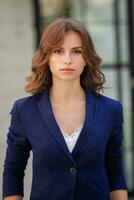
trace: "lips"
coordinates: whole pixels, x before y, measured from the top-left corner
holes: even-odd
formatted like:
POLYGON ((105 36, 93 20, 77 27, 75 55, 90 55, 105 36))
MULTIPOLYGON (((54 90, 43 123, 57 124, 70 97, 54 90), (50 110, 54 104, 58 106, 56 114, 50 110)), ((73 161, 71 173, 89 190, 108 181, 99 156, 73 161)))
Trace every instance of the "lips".
POLYGON ((74 69, 70 68, 64 68, 59 70, 63 71, 74 71, 74 69))

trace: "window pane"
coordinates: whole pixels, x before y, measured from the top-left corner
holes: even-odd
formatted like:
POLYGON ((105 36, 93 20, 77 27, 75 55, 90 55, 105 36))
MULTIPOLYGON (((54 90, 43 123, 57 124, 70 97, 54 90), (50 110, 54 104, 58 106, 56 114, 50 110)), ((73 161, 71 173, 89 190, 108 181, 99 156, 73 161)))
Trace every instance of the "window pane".
POLYGON ((131 113, 132 107, 130 82, 130 76, 128 67, 123 67, 121 71, 122 79, 122 99, 124 100, 122 100, 124 108, 124 145, 125 161, 127 176, 128 183, 129 189, 132 189, 133 185, 132 186, 133 178, 133 170, 132 166, 133 154, 132 149, 133 144, 132 131, 132 111, 131 113))
POLYGON ((128 38, 129 40, 128 33, 128 25, 120 25, 120 47, 121 59, 121 63, 125 64, 129 63, 129 58, 128 45, 128 41, 129 43, 128 38))
MULTIPOLYGON (((117 62, 116 57, 115 42, 115 36, 114 27, 112 26, 103 25, 101 26, 90 26, 90 23, 89 26, 89 32, 90 32, 95 44, 96 48, 97 48, 99 53, 103 60, 103 63, 106 64, 113 64, 117 62)), ((88 29, 88 24, 87 27, 88 29)))
POLYGON ((104 89, 104 95, 109 96, 109 97, 117 99, 118 97, 118 92, 117 83, 118 85, 117 78, 117 70, 114 68, 109 68, 105 69, 101 69, 104 74, 106 77, 106 82, 104 86, 106 87, 110 87, 106 89, 104 89))
POLYGON ((75 17, 83 19, 81 20, 90 21, 105 21, 112 20, 113 16, 113 0, 82 0, 84 1, 78 0, 73 0, 72 5, 72 16, 75 17))

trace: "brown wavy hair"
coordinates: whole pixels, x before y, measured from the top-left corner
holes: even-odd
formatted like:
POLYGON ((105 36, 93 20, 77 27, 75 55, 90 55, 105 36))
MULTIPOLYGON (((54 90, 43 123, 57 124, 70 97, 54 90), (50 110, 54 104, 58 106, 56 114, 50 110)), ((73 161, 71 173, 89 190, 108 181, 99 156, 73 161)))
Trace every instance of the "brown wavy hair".
POLYGON ((25 91, 34 94, 41 92, 47 88, 50 88, 52 84, 52 75, 50 69, 49 70, 48 60, 53 48, 54 48, 61 45, 64 40, 66 33, 70 31, 73 31, 80 35, 81 39, 82 39, 83 53, 83 57, 86 63, 86 65, 81 75, 80 76, 80 83, 81 85, 84 89, 89 88, 93 91, 98 93, 105 88, 103 85, 106 81, 105 80, 105 75, 101 72, 99 67, 102 61, 98 54, 96 52, 95 47, 92 40, 90 35, 85 26, 75 19, 69 18, 59 18, 47 26, 43 32, 38 48, 33 57, 32 64, 32 74, 26 78, 27 82, 27 84, 25 87, 25 91))

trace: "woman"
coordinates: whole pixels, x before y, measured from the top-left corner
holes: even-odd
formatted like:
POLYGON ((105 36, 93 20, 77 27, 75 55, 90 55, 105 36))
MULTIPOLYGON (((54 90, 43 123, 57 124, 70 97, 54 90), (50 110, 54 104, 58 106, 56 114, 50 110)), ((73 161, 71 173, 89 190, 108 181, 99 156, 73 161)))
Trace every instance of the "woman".
POLYGON ((99 93, 104 88, 105 78, 104 74, 100 71, 99 67, 101 60, 97 54, 91 38, 85 27, 79 22, 73 19, 67 18, 59 18, 48 26, 43 33, 39 46, 33 58, 32 67, 32 74, 27 79, 28 82, 25 88, 26 92, 34 94, 16 101, 11 111, 12 118, 7 140, 8 146, 6 154, 3 177, 3 196, 5 200, 20 200, 24 197, 23 184, 24 173, 30 150, 33 154, 33 176, 30 200, 105 200, 127 200, 127 188, 124 177, 123 170, 121 145, 123 137, 122 128, 123 117, 122 104, 118 101, 107 97, 99 93))

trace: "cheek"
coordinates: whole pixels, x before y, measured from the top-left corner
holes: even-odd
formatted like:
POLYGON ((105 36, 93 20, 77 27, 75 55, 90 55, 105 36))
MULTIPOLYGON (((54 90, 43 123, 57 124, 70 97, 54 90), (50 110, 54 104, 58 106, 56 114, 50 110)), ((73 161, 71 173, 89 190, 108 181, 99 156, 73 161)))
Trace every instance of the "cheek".
POLYGON ((82 73, 85 67, 86 63, 84 60, 79 60, 78 64, 79 68, 79 73, 82 73))
POLYGON ((83 63, 84 67, 86 65, 86 61, 84 59, 82 55, 81 59, 83 63))
POLYGON ((83 67, 87 64, 86 63, 81 57, 79 60, 78 58, 76 62, 79 63, 77 65, 81 68, 85 68, 83 67))
POLYGON ((82 61, 84 67, 86 64, 85 60, 82 61))
POLYGON ((52 68, 56 68, 57 66, 57 69, 60 63, 60 59, 59 59, 56 57, 51 57, 51 59, 49 59, 49 66, 52 68))
POLYGON ((48 62, 51 67, 54 63, 54 60, 52 56, 50 59, 49 57, 49 62, 48 62))

